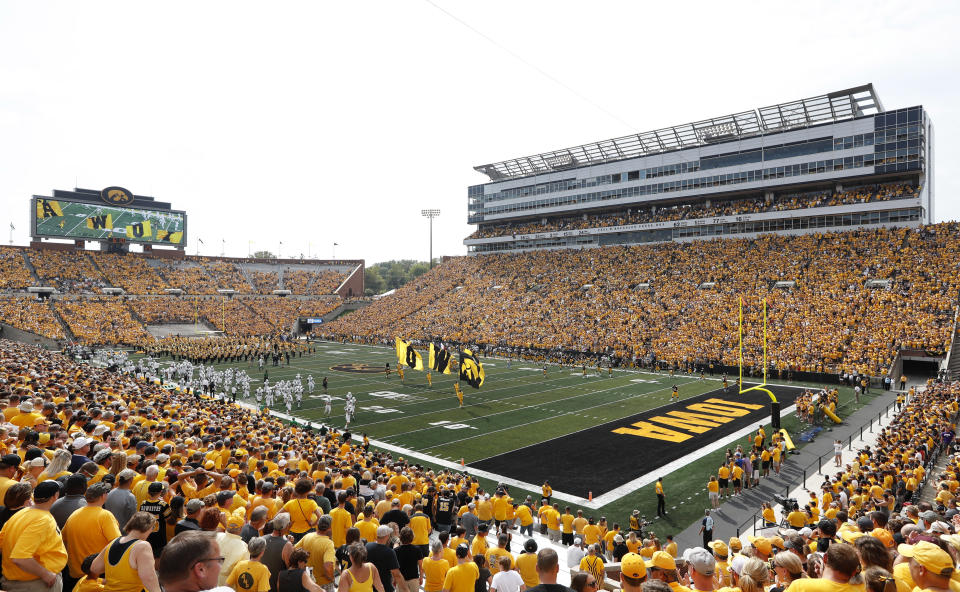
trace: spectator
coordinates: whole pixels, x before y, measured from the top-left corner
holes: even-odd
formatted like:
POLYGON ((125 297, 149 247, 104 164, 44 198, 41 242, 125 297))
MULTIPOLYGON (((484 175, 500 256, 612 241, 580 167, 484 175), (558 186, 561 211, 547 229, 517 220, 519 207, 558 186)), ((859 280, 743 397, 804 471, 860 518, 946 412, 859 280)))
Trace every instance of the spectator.
POLYGON ((115 539, 104 548, 93 562, 91 572, 104 575, 106 581, 112 586, 122 589, 141 589, 150 592, 160 592, 160 586, 152 548, 147 539, 157 525, 156 516, 146 512, 136 512, 124 526, 125 535, 115 539))
POLYGON ((175 536, 165 547, 157 563, 156 570, 159 582, 165 592, 193 592, 214 588, 217 584, 222 560, 217 542, 212 534, 199 531, 186 531, 175 536))

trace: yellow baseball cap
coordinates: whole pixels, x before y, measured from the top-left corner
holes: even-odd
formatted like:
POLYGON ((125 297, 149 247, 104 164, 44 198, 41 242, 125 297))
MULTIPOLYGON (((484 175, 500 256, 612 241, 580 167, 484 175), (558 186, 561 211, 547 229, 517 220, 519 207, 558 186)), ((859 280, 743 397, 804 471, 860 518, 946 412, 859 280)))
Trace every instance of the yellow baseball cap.
POLYGON ((710 547, 717 556, 723 557, 727 557, 729 554, 729 550, 727 545, 721 540, 716 540, 709 543, 710 547))
POLYGON ((760 537, 748 536, 748 539, 751 544, 756 550, 765 555, 771 554, 772 550, 772 544, 770 540, 764 537, 760 537))
POLYGON ((676 562, 673 556, 664 551, 657 551, 652 555, 652 567, 667 570, 672 570, 676 569, 676 562))
POLYGON ((772 546, 777 548, 779 550, 784 550, 785 546, 783 538, 779 536, 775 536, 769 539, 772 546))
POLYGON ((912 558, 925 568, 938 576, 950 577, 954 570, 954 564, 950 555, 935 544, 926 541, 922 541, 914 545, 900 544, 897 548, 898 553, 903 556, 912 558))
POLYGON ((633 578, 640 578, 646 576, 647 565, 643 558, 639 555, 635 553, 626 553, 621 560, 621 571, 625 576, 633 578))
POLYGON ((237 513, 228 515, 227 520, 227 526, 230 528, 242 528, 245 523, 244 517, 237 513))
POLYGON ((848 543, 853 544, 857 539, 867 535, 864 533, 858 531, 848 530, 844 530, 840 535, 843 540, 848 543))
POLYGON ((742 549, 742 543, 738 537, 731 537, 728 542, 729 547, 731 551, 738 552, 742 549))
POLYGON ((887 548, 893 548, 895 544, 892 533, 884 528, 876 528, 868 534, 882 541, 887 548))

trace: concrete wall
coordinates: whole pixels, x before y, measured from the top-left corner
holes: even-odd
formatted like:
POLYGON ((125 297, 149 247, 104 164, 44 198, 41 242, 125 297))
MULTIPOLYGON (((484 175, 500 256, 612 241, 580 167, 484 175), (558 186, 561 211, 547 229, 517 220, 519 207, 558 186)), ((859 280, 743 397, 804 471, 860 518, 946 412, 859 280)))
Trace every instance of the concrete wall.
POLYGON ((60 346, 56 340, 48 338, 29 332, 18 329, 5 323, 0 323, 0 337, 14 341, 35 345, 49 349, 60 349, 60 346))

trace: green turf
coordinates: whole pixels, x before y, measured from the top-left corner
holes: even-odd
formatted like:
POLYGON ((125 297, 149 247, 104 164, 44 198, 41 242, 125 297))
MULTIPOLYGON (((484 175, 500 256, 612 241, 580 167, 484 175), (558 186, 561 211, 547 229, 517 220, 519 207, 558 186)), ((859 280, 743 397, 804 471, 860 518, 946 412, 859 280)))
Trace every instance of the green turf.
MULTIPOLYGON (((294 415, 313 421, 322 421, 339 428, 344 425, 343 398, 349 390, 357 399, 357 414, 350 426, 354 433, 367 433, 370 438, 450 461, 470 462, 635 414, 669 403, 672 384, 678 384, 682 400, 720 387, 720 382, 682 375, 670 376, 614 370, 611 377, 605 369, 599 376, 590 368, 586 379, 578 369, 549 366, 546 378, 538 365, 515 360, 509 369, 504 359, 485 360, 486 382, 479 391, 465 386, 464 408, 460 408, 453 387, 457 375, 433 375, 433 387, 427 387, 425 373, 407 370, 402 384, 397 374, 359 374, 330 370, 334 364, 363 363, 381 367, 388 361, 395 368, 396 359, 392 349, 350 344, 320 343, 317 353, 293 359, 289 367, 267 367, 271 384, 301 374, 305 387, 307 375, 312 374, 318 383, 312 399, 305 390, 302 409, 294 409, 294 415), (328 376, 330 395, 341 398, 334 402, 332 417, 324 418, 321 383, 323 376, 328 376), (393 393, 417 399, 399 400, 370 393, 393 393)), ((703 508, 708 506, 704 485, 723 460, 723 450, 719 450, 665 477, 668 506, 678 506, 653 528, 662 535, 679 532, 702 516, 703 508)), ((634 508, 651 517, 655 515, 656 499, 652 484, 599 509, 583 508, 585 516, 605 516, 612 522, 623 522, 634 508)), ((860 406, 853 402, 852 389, 843 388, 840 394, 839 412, 842 418, 860 406)), ((254 364, 231 364, 247 371, 255 380, 254 391, 263 375, 254 364)), ((795 416, 784 417, 782 426, 795 435, 799 427, 795 416)), ((515 498, 531 494, 537 500, 540 492, 512 492, 515 498)), ((485 489, 495 485, 480 479, 485 489)), ((872 398, 864 395, 863 405, 872 398)), ((275 403, 274 410, 285 411, 275 403)))

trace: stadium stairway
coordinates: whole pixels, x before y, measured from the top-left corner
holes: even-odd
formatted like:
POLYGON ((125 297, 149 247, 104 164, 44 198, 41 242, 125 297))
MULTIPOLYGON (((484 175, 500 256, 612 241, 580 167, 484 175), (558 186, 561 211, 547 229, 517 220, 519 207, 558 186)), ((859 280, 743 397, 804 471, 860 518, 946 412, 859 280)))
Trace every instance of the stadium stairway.
POLYGON ((285 290, 284 279, 284 269, 282 265, 278 268, 278 289, 285 290))
POLYGON ((68 323, 66 323, 60 314, 59 310, 55 307, 53 299, 47 297, 46 303, 51 309, 62 328, 66 337, 70 341, 76 341, 76 336, 72 332, 68 323))
POLYGON ((83 255, 101 275, 101 279, 103 280, 107 287, 114 287, 108 276, 93 257, 91 257, 89 253, 84 253, 83 255))
MULTIPOLYGON (((834 441, 838 439, 844 442, 852 441, 855 449, 860 437, 861 426, 872 424, 877 431, 877 417, 894 402, 898 391, 871 390, 870 402, 849 416, 843 418, 843 424, 827 428, 813 441, 799 449, 797 454, 791 454, 784 463, 780 475, 760 479, 760 486, 744 491, 740 496, 725 498, 719 509, 711 512, 715 522, 713 538, 726 540, 738 534, 737 529, 742 527, 739 534, 743 537, 754 534, 751 517, 758 517, 762 502, 776 503, 774 496, 798 497, 798 501, 805 500, 808 495, 807 488, 812 487, 819 491, 819 484, 823 482, 823 475, 829 475, 833 470, 832 458, 834 441), (821 471, 817 470, 817 457, 822 457, 821 471), (813 464, 812 468, 804 472, 804 468, 813 464)), ((710 475, 703 475, 704 487, 694 492, 674 492, 672 497, 667 483, 667 500, 668 516, 664 519, 654 520, 650 529, 659 534, 666 534, 683 525, 669 525, 669 509, 680 502, 698 504, 706 510, 710 505, 704 486, 710 475)), ((702 546, 702 537, 699 533, 700 520, 673 537, 680 549, 702 546)), ((655 507, 655 500, 649 500, 649 505, 650 509, 655 507)), ((864 430, 865 441, 870 433, 864 430)), ((781 509, 775 505, 779 516, 781 509)), ((656 514, 648 510, 647 515, 656 514)))
POLYGON ((933 467, 928 471, 926 479, 921 489, 919 501, 928 503, 936 507, 935 499, 937 495, 937 488, 934 483, 938 476, 943 473, 950 459, 950 455, 942 453, 933 467))
POLYGON ((134 309, 128 302, 125 306, 133 318, 138 322, 144 327, 147 327, 147 323, 134 309))
POLYGON ((955 330, 950 350, 951 351, 949 364, 947 369, 951 378, 960 377, 960 330, 955 330))
POLYGON ((242 276, 246 282, 250 285, 251 289, 251 293, 257 293, 257 289, 256 286, 249 275, 247 269, 241 264, 236 266, 239 270, 242 276))
POLYGON ((308 282, 304 290, 304 294, 312 294, 312 288, 315 283, 321 272, 319 268, 314 271, 314 272, 311 278, 308 282))
POLYGON ((37 286, 43 285, 41 280, 36 270, 25 249, 20 251, 22 256, 25 263, 26 268, 30 271, 31 275, 37 286))

